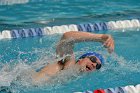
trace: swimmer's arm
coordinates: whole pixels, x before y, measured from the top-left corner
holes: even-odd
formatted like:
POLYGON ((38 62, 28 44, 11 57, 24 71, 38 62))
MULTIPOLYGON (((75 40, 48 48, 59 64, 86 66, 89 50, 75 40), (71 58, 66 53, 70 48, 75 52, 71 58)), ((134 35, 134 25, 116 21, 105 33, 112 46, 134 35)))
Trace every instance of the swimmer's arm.
POLYGON ((107 47, 109 52, 112 53, 110 52, 114 51, 114 42, 113 38, 109 35, 105 34, 97 34, 85 32, 81 32, 72 31, 64 33, 60 41, 57 46, 56 50, 57 56, 58 54, 61 58, 62 57, 66 55, 71 55, 71 59, 64 64, 64 69, 67 68, 68 68, 75 64, 75 57, 73 52, 74 44, 79 42, 90 41, 94 41, 103 43, 104 47, 107 47))
POLYGON ((73 49, 74 43, 82 42, 87 41, 92 41, 104 43, 102 44, 106 47, 107 47, 109 52, 113 52, 114 50, 114 41, 112 37, 110 36, 112 35, 102 34, 97 34, 85 32, 80 32, 72 31, 64 33, 57 47, 57 51, 56 49, 57 54, 62 55, 60 56, 68 54, 73 54, 73 49))

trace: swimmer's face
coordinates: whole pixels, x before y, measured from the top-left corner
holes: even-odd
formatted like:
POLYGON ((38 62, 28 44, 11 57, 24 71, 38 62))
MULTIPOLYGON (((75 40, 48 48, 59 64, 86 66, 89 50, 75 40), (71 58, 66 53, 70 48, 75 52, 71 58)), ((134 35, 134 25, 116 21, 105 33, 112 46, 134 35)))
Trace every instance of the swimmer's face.
POLYGON ((80 66, 81 71, 93 71, 97 69, 100 69, 101 67, 101 63, 99 59, 98 58, 94 56, 95 57, 86 57, 82 59, 79 60, 78 63, 80 66))

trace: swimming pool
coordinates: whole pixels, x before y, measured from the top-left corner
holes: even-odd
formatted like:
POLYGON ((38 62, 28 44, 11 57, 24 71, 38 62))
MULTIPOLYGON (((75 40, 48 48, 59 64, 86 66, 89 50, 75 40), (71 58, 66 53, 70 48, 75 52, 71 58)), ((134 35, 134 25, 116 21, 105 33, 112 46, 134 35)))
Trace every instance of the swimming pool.
MULTIPOLYGON (((139 49, 140 41, 139 37, 140 31, 135 29, 130 30, 119 30, 105 31, 101 31, 101 33, 108 33, 114 36, 116 46, 115 49, 115 54, 109 55, 103 47, 98 43, 89 42, 87 43, 81 43, 76 45, 75 50, 76 57, 83 52, 93 50, 98 51, 103 54, 105 54, 106 62, 105 66, 99 71, 91 73, 92 74, 87 73, 85 74, 79 75, 71 71, 70 74, 65 73, 54 79, 52 84, 48 84, 38 87, 31 86, 28 82, 28 78, 24 80, 20 81, 14 81, 13 77, 17 76, 16 71, 26 72, 31 67, 36 68, 45 63, 47 63, 46 60, 52 61, 50 58, 54 57, 55 51, 55 45, 59 40, 62 34, 57 34, 40 37, 36 37, 22 38, 7 40, 9 39, 4 39, 0 41, 0 51, 1 73, 0 84, 1 86, 8 85, 12 82, 13 85, 10 87, 13 92, 30 93, 71 93, 77 91, 81 91, 92 90, 100 88, 104 88, 105 89, 111 87, 131 85, 135 85, 140 83, 139 79, 140 75, 139 68, 140 53, 139 49), (7 75, 6 72, 9 72, 10 75, 7 75), (13 69, 18 67, 20 69, 13 69), (10 72, 11 68, 13 72, 10 72)), ((60 25, 67 24, 65 25, 72 24, 77 24, 91 22, 91 23, 96 22, 102 21, 121 20, 139 18, 140 10, 139 11, 140 5, 139 1, 133 1, 129 0, 117 1, 107 0, 109 1, 83 0, 80 1, 76 0, 69 1, 67 0, 55 0, 48 2, 50 1, 31 2, 24 4, 5 6, 0 6, 0 30, 10 29, 19 29, 24 28, 39 27, 60 25)), ((18 75, 27 75, 24 73, 18 73, 18 75)))

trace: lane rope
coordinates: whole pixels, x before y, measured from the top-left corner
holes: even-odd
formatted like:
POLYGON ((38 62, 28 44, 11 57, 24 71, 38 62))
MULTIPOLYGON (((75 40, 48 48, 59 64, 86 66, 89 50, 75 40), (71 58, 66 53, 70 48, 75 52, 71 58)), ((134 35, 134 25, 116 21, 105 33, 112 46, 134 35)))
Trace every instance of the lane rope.
POLYGON ((77 24, 64 25, 58 26, 48 27, 48 26, 41 28, 36 28, 22 29, 16 30, 16 29, 9 31, 11 30, 6 30, 2 31, 0 35, 0 39, 9 38, 22 38, 31 37, 38 36, 49 35, 68 32, 69 31, 80 31, 89 32, 98 33, 100 31, 106 31, 110 30, 112 31, 121 30, 123 31, 127 29, 131 29, 133 28, 137 29, 138 32, 140 29, 140 21, 137 19, 133 19, 131 20, 126 20, 112 21, 106 22, 90 23, 84 23, 76 25, 77 24))

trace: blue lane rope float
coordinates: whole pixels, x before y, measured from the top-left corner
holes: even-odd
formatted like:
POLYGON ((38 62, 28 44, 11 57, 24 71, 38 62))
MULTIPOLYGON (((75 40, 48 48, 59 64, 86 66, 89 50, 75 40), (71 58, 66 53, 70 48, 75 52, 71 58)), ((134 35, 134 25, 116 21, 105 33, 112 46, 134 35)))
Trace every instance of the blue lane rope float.
POLYGON ((34 30, 35 29, 30 28, 32 29, 28 29, 27 33, 28 31, 28 36, 31 37, 36 36, 36 34, 34 30))
POLYGON ((78 27, 78 31, 85 31, 86 33, 86 29, 84 25, 85 24, 80 24, 76 27, 78 27))
POLYGON ((37 36, 42 36, 43 34, 43 29, 41 28, 35 28, 35 32, 37 33, 37 36))
POLYGON ((29 31, 28 35, 29 33, 29 36, 37 36, 37 34, 34 28, 30 28, 29 31))
POLYGON ((116 93, 114 89, 113 88, 109 88, 104 90, 106 91, 104 92, 109 93, 116 93))
POLYGON ((95 31, 98 32, 100 32, 98 31, 102 29, 101 28, 99 24, 100 23, 94 23, 93 26, 95 31))
POLYGON ((16 38, 20 37, 19 32, 18 34, 18 30, 14 30, 10 31, 10 33, 12 38, 16 38))
POLYGON ((27 33, 26 35, 26 30, 24 29, 22 29, 18 31, 19 35, 24 38, 24 37, 28 37, 27 33))
POLYGON ((84 25, 85 28, 87 32, 94 32, 95 31, 93 25, 94 24, 88 23, 84 25))
POLYGON ((90 23, 86 24, 84 24, 84 26, 87 32, 91 32, 92 26, 91 27, 90 23))
POLYGON ((102 30, 108 30, 108 27, 106 22, 101 22, 100 25, 102 28, 102 30))
POLYGON ((17 29, 13 30, 6 30, 2 31, 1 36, 0 34, 0 39, 9 38, 20 38, 31 37, 38 36, 49 35, 57 33, 64 33, 70 31, 78 31, 91 32, 98 33, 100 31, 117 30, 121 30, 122 28, 122 30, 126 29, 135 28, 138 30, 140 30, 140 21, 137 19, 133 19, 131 20, 126 20, 112 21, 106 22, 90 23, 86 23, 77 25, 73 24, 67 25, 55 26, 51 27, 37 28, 22 29, 16 30, 17 29))
POLYGON ((126 89, 125 91, 124 87, 116 87, 115 90, 116 93, 126 93, 126 89))

